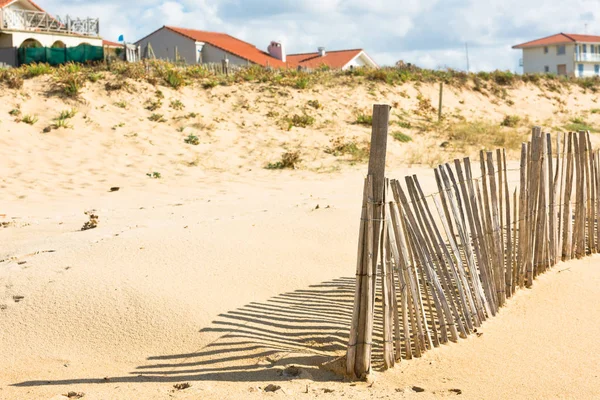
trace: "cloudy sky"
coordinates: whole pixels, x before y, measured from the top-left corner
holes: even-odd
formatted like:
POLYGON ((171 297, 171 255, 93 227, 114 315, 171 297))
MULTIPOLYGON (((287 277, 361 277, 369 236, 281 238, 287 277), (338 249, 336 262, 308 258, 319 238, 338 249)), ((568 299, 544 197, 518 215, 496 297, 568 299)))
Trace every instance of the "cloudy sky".
POLYGON ((517 70, 520 51, 512 50, 511 46, 522 42, 560 32, 575 33, 587 33, 600 35, 600 28, 595 28, 600 20, 600 0, 549 1, 545 0, 169 0, 126 1, 120 0, 35 0, 40 6, 55 15, 92 16, 100 18, 101 32, 106 39, 116 40, 122 33, 127 41, 135 41, 164 25, 225 32, 252 43, 265 51, 269 42, 274 39, 284 41, 288 54, 315 51, 318 46, 324 46, 328 49, 363 48, 381 65, 390 65, 401 59, 427 68, 451 67, 466 70, 465 42, 469 45, 470 71, 501 69, 517 70))

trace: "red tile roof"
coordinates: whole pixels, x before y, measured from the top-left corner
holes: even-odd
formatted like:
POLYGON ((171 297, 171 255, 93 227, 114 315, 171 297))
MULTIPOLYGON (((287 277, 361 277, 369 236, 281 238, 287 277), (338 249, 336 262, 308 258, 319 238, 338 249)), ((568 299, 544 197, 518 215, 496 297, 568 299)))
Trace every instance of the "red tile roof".
POLYGON ((184 36, 199 42, 204 42, 216 47, 229 53, 250 61, 250 62, 264 66, 281 67, 287 67, 288 65, 277 59, 265 52, 260 50, 255 46, 226 34, 222 33, 204 31, 166 26, 163 27, 184 36))
MULTIPOLYGON (((3 8, 8 5, 16 1, 17 0, 0 0, 0 8, 3 8)), ((37 5, 37 4, 30 0, 28 0, 29 3, 35 7, 40 11, 45 12, 42 8, 37 5)))
POLYGON ((600 43, 600 36, 590 35, 570 34, 560 33, 554 35, 513 46, 514 49, 518 49, 535 47, 542 46, 562 44, 575 43, 579 42, 596 43, 600 43))
POLYGON ((123 47, 123 44, 106 40, 103 39, 103 46, 116 47, 123 47))
POLYGON ((318 52, 313 53, 293 54, 287 56, 287 61, 291 64, 303 66, 309 68, 317 68, 324 65, 334 68, 342 68, 351 61, 363 51, 362 49, 352 49, 350 50, 327 51, 324 57, 320 57, 318 52))

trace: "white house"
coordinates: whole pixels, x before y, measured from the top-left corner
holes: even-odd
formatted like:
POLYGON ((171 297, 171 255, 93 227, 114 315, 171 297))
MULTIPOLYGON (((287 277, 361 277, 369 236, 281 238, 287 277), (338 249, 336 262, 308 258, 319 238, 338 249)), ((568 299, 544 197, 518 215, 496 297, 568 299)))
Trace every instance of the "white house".
POLYGON ((136 42, 137 45, 145 50, 150 44, 156 58, 173 60, 177 57, 188 64, 203 63, 220 63, 226 57, 231 65, 245 65, 254 64, 282 68, 295 68, 299 67, 316 68, 325 65, 331 68, 347 69, 353 66, 366 66, 377 68, 377 64, 361 49, 332 51, 327 52, 324 47, 319 48, 317 52, 287 55, 283 43, 276 41, 271 41, 264 51, 251 44, 224 33, 212 32, 168 26, 164 26, 136 42))
POLYGON ((73 19, 68 17, 64 19, 52 16, 31 0, 0 0, 0 63, 4 62, 9 65, 14 65, 16 62, 14 49, 22 47, 75 47, 81 44, 88 44, 94 46, 102 46, 102 40, 99 35, 99 19, 73 19))
POLYGON ((522 49, 523 53, 522 61, 524 73, 551 73, 579 77, 585 77, 600 76, 600 36, 561 33, 513 46, 514 49, 522 49))
POLYGON ((297 54, 291 54, 287 56, 288 60, 300 66, 312 69, 322 66, 326 66, 335 69, 340 69, 345 70, 354 67, 361 67, 378 68, 378 66, 373 60, 364 50, 360 49, 326 51, 325 47, 319 47, 317 52, 297 54))

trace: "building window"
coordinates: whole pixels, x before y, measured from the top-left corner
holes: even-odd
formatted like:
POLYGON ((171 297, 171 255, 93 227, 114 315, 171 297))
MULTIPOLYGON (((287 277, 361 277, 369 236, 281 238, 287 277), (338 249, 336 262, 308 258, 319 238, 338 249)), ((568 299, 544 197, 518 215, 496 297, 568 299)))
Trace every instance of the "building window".
POLYGON ((584 65, 582 64, 578 64, 578 75, 579 77, 583 77, 584 75, 584 65))
POLYGON ((550 66, 544 66, 544 71, 545 73, 549 73, 550 72, 549 67, 550 66))
POLYGON ((587 53, 587 45, 585 44, 583 44, 582 49, 582 51, 584 54, 587 53))
POLYGON ((557 55, 562 55, 566 54, 566 46, 564 45, 558 45, 557 48, 557 55))
POLYGON ((595 52, 595 47, 594 45, 590 45, 590 53, 594 54, 595 52))
POLYGON ((596 74, 597 76, 600 75, 600 65, 596 64, 594 67, 595 76, 596 74))
POLYGON ((544 54, 547 54, 549 51, 548 47, 546 45, 544 48, 544 54))

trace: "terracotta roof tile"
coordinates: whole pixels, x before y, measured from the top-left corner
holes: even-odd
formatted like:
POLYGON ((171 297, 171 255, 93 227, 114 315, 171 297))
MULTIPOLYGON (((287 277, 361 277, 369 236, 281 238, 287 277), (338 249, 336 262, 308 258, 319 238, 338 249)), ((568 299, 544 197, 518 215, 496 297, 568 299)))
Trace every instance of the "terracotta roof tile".
POLYGON ((350 50, 327 51, 325 56, 321 57, 318 52, 313 53, 293 54, 287 56, 287 61, 293 64, 300 65, 309 68, 317 68, 323 65, 329 66, 331 68, 342 68, 363 51, 362 49, 352 49, 350 50))
POLYGON ((199 42, 203 42, 208 43, 227 52, 240 57, 249 61, 263 66, 282 67, 289 65, 273 57, 266 52, 259 50, 256 46, 223 33, 212 32, 166 26, 163 27, 199 42))
POLYGON ((123 44, 106 40, 103 39, 103 46, 116 47, 123 47, 123 44))
MULTIPOLYGON (((0 8, 2 8, 12 3, 17 0, 0 0, 0 8)), ((45 12, 43 9, 34 2, 30 0, 27 1, 39 10, 43 12, 45 12)))
POLYGON ((513 46, 514 49, 518 49, 542 46, 552 45, 573 43, 580 42, 585 42, 600 43, 600 36, 590 35, 570 34, 560 33, 554 35, 513 46))

